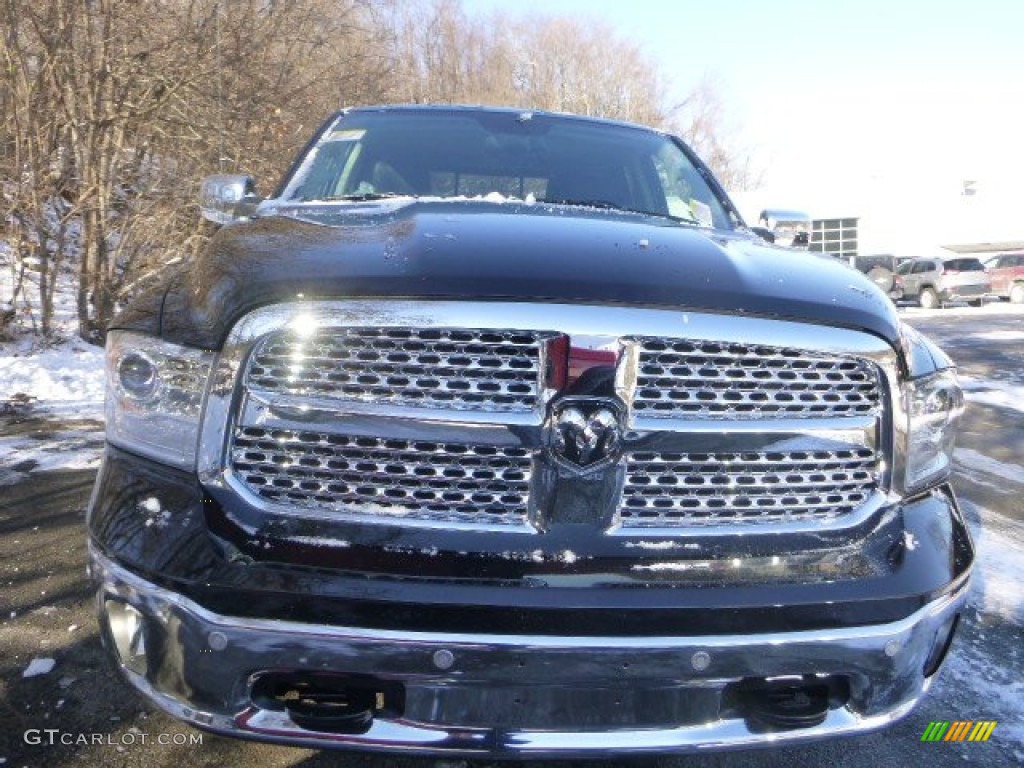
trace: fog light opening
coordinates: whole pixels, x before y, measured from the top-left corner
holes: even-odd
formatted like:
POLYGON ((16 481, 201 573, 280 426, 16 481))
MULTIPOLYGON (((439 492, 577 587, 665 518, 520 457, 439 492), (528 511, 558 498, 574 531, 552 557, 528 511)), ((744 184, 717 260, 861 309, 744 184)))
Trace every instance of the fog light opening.
POLYGON ((376 718, 393 719, 401 717, 405 707, 405 689, 401 684, 360 675, 278 671, 258 674, 252 683, 251 698, 253 705, 263 710, 284 711, 297 727, 313 732, 361 734, 367 732, 376 718))
POLYGON ((948 652, 960 620, 960 614, 958 613, 942 624, 936 633, 931 650, 923 668, 924 677, 928 678, 933 676, 941 666, 948 652))
POLYGON ((121 600, 106 599, 104 605, 108 627, 120 661, 125 667, 138 674, 145 674, 147 665, 144 615, 131 605, 121 600))
POLYGON ((750 730, 760 733, 778 732, 816 727, 825 721, 829 711, 841 708, 849 699, 849 682, 844 676, 804 675, 773 678, 750 678, 728 685, 723 693, 722 712, 723 717, 739 717, 745 720, 750 730))

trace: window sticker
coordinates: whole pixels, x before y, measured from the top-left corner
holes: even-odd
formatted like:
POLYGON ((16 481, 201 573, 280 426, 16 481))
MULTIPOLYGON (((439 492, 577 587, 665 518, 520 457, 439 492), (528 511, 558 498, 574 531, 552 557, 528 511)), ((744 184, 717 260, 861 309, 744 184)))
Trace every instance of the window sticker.
POLYGON ((349 142, 361 140, 365 134, 365 129, 349 129, 347 130, 336 130, 329 134, 325 140, 329 142, 349 142))
POLYGON ((713 224, 713 216, 711 207, 703 202, 692 197, 689 204, 694 218, 703 226, 711 227, 713 224))
POLYGON ((669 214, 676 217, 690 219, 694 218, 692 209, 689 205, 683 198, 673 195, 669 195, 666 199, 669 214))

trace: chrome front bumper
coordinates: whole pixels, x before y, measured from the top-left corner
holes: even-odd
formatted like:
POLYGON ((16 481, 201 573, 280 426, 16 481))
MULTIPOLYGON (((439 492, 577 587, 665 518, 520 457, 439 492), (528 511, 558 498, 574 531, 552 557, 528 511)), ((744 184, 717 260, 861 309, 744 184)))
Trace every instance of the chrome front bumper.
POLYGON ((129 604, 143 615, 145 657, 127 666, 121 653, 115 652, 129 681, 161 709, 198 727, 226 735, 315 747, 340 747, 430 755, 483 755, 529 758, 711 750, 805 741, 881 728, 907 714, 931 684, 923 673, 927 658, 947 640, 950 623, 966 599, 966 584, 899 622, 849 629, 727 636, 659 637, 588 637, 436 634, 337 627, 217 615, 174 592, 162 589, 125 570, 92 548, 91 563, 104 638, 115 649, 106 606, 109 599, 129 604), (340 733, 299 727, 286 712, 254 703, 253 687, 263 674, 283 672, 353 674, 401 686, 405 699, 400 715, 378 716, 363 733, 340 733), (848 696, 812 727, 768 732, 723 708, 723 693, 742 679, 772 679, 782 676, 838 676, 848 683, 848 696))

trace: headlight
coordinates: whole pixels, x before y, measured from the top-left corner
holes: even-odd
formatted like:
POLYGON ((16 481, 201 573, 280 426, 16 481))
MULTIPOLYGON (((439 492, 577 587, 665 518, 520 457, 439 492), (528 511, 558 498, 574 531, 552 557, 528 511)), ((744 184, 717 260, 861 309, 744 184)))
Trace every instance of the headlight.
POLYGON ((113 331, 108 335, 106 350, 106 420, 107 438, 112 444, 166 463, 188 468, 195 466, 201 412, 212 363, 212 353, 172 344, 149 336, 123 331, 113 331))
POLYGON ((954 369, 945 369, 930 375, 907 382, 904 387, 905 407, 908 419, 905 490, 912 491, 923 489, 945 478, 951 471, 957 423, 964 409, 964 399, 954 369))

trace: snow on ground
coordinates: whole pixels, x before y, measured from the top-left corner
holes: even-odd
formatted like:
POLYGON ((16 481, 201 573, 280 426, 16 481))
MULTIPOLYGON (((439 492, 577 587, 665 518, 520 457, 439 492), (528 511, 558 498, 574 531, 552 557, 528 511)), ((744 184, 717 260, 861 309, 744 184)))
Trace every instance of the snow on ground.
MULTIPOLYGON (((962 372, 958 376, 968 402, 1024 412, 1024 386, 1012 379, 1018 372, 1014 370, 992 371, 995 376, 978 377, 962 372)), ((982 307, 954 307, 945 309, 923 310, 913 307, 900 307, 900 313, 911 326, 916 317, 950 318, 984 316, 1024 315, 1024 304, 1013 305, 1002 302, 989 302, 982 307)), ((944 340, 942 346, 952 353, 950 348, 975 346, 979 343, 992 344, 1018 344, 1024 340, 1024 330, 990 330, 977 332, 965 332, 962 336, 944 340)))
POLYGON ((11 485, 26 479, 33 473, 56 470, 94 469, 99 466, 104 440, 103 424, 98 424, 94 430, 70 429, 50 432, 23 434, 12 437, 0 437, 0 486, 11 485))
POLYGON ((949 718, 997 719, 999 723, 994 735, 1024 763, 1024 680, 1020 673, 1024 652, 1018 640, 1024 620, 1024 523, 964 500, 963 505, 968 517, 982 522, 973 528, 977 556, 967 608, 952 651, 939 676, 933 696, 951 706, 949 718), (978 702, 984 703, 984 709, 977 712, 978 702))
POLYGON ((971 402, 1024 412, 1024 387, 1019 384, 1000 381, 987 378, 982 379, 967 375, 961 374, 959 379, 964 391, 966 399, 971 402))
POLYGON ((983 645, 968 640, 961 629, 939 676, 937 695, 944 687, 955 702, 986 702, 986 710, 979 712, 975 708, 967 709, 962 703, 949 713, 949 719, 995 719, 999 722, 992 739, 1010 748, 1017 746, 1013 753, 1024 762, 1024 681, 1014 676, 1012 667, 1007 667, 1005 659, 995 658, 984 650, 983 645))
POLYGON ((36 347, 30 341, 0 342, 0 404, 24 401, 27 397, 36 411, 40 409, 57 415, 102 420, 104 387, 103 374, 103 350, 76 337, 45 348, 36 347))
POLYGON ((1024 485, 1024 469, 1021 465, 1002 462, 991 458, 977 451, 964 448, 956 448, 954 455, 958 472, 974 475, 979 472, 983 475, 989 475, 1015 484, 1024 485))
POLYGON ((970 338, 979 340, 999 342, 1018 342, 1024 340, 1024 331, 993 330, 992 331, 970 334, 970 338))
MULTIPOLYGON (((1024 522, 1006 516, 994 510, 978 506, 964 499, 963 506, 970 520, 981 520, 981 525, 973 530, 977 556, 972 602, 978 610, 998 615, 1015 624, 1024 625, 1024 522)), ((965 476, 975 483, 1001 488, 1024 486, 1024 466, 1017 464, 1000 461, 968 448, 956 448, 954 455, 957 474, 965 476)))
POLYGON ((898 306, 898 312, 912 323, 914 318, 919 317, 947 318, 954 317, 976 317, 980 315, 1005 315, 1009 314, 1024 315, 1024 304, 1011 304, 1001 301, 987 301, 982 307, 975 307, 964 304, 934 309, 924 309, 914 306, 898 306))
POLYGON ((11 415, 10 424, 0 423, 0 485, 10 485, 26 478, 30 472, 64 469, 82 469, 98 467, 103 445, 103 351, 76 338, 42 349, 33 349, 29 343, 0 342, 0 415, 11 415), (48 429, 46 419, 53 419, 53 429, 48 429))
MULTIPOLYGON (((0 422, 0 485, 15 483, 33 471, 97 467, 103 443, 104 353, 102 348, 84 342, 77 334, 76 287, 74 273, 69 270, 58 275, 58 289, 55 294, 52 339, 44 340, 16 324, 11 339, 0 340, 0 417, 10 417, 7 424, 0 422), (52 425, 45 424, 48 419, 55 420, 52 425)), ((0 268, 0 297, 10 297, 11 276, 9 268, 0 268)), ((0 250, 0 264, 6 255, 0 250)))
MULTIPOLYGON (((37 314, 25 315, 20 305, 17 321, 6 329, 14 338, 0 340, 0 414, 6 404, 32 405, 34 413, 43 410, 61 416, 70 415, 80 418, 102 419, 103 383, 103 350, 82 340, 78 335, 77 286, 76 274, 69 263, 57 274, 57 288, 53 298, 52 339, 45 340, 31 332, 40 321, 37 314)), ((8 266, 6 245, 0 242, 0 296, 8 301, 13 289, 13 277, 8 266)), ((33 272, 27 272, 24 290, 31 298, 38 293, 37 278, 33 272)))
POLYGON ((1015 624, 1024 625, 1024 523, 1007 517, 995 511, 964 501, 963 505, 969 517, 982 520, 982 526, 972 531, 977 552, 976 567, 971 602, 978 610, 999 616, 1015 624))

